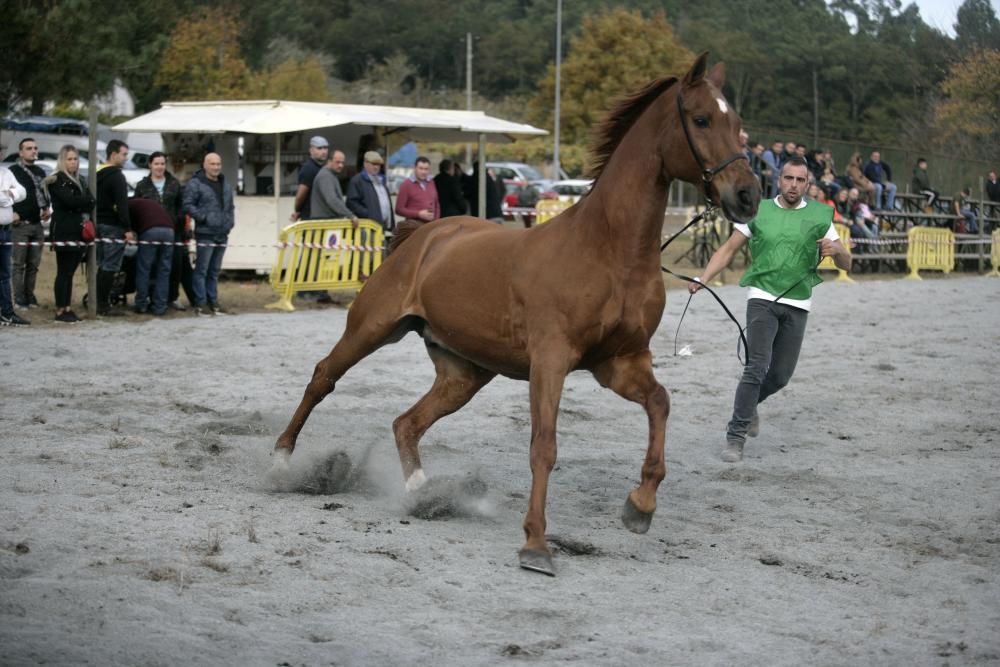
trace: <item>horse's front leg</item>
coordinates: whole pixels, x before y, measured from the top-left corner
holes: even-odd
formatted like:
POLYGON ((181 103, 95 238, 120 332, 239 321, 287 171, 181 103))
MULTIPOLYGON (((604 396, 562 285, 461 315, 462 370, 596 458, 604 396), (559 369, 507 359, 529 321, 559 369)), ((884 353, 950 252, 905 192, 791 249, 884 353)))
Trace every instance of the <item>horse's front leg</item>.
POLYGON ((642 405, 647 414, 649 426, 649 438, 647 452, 641 473, 641 484, 628 495, 622 515, 623 522, 629 530, 638 533, 648 532, 656 506, 656 491, 666 474, 664 455, 665 430, 670 408, 670 395, 656 380, 652 371, 651 353, 647 350, 637 354, 609 359, 595 368, 593 372, 599 383, 611 389, 624 398, 642 405))
POLYGON ((551 576, 555 575, 551 555, 545 540, 545 509, 548 480, 556 461, 556 423, 559 404, 568 365, 554 363, 551 358, 545 359, 546 355, 539 355, 543 359, 537 363, 533 362, 530 373, 530 398, 532 431, 530 449, 530 462, 532 481, 528 510, 523 523, 526 541, 519 553, 519 561, 522 568, 540 572, 551 576))

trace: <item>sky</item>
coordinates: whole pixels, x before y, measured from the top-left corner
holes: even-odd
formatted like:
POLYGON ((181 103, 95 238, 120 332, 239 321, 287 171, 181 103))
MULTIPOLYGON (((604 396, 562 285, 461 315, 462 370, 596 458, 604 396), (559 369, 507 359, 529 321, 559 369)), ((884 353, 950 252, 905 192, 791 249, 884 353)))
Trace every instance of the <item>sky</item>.
MULTIPOLYGON (((921 16, 927 24, 940 30, 954 37, 954 26, 957 10, 961 5, 963 0, 903 0, 902 4, 905 8, 910 2, 915 2, 919 8, 921 16)), ((991 0, 994 9, 1000 14, 1000 0, 991 0)))

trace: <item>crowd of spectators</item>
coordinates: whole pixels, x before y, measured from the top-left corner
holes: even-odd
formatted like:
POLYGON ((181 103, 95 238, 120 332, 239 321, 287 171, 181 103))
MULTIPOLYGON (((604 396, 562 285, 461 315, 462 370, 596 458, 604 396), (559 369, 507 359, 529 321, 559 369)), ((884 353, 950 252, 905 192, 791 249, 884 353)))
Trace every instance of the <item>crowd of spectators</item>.
MULTIPOLYGON (((897 212, 897 187, 891 166, 883 160, 879 150, 872 151, 866 161, 858 150, 852 154, 842 173, 838 171, 831 151, 824 149, 810 149, 801 143, 776 141, 766 148, 760 143, 750 143, 745 131, 740 133, 741 144, 753 170, 760 180, 763 196, 771 198, 778 194, 778 178, 782 165, 794 155, 805 159, 810 172, 810 196, 835 208, 835 222, 848 226, 853 239, 873 239, 878 237, 884 218, 897 212)), ((972 205, 971 188, 967 187, 953 196, 950 211, 932 216, 957 233, 978 233, 977 214, 972 205)), ((941 195, 932 187, 926 159, 921 157, 916 162, 910 187, 912 193, 924 196, 923 209, 930 214, 941 195)), ((1000 187, 996 172, 991 171, 986 181, 986 197, 990 202, 1000 202, 1000 187)), ((989 219, 1000 213, 1000 205, 979 212, 989 219)))

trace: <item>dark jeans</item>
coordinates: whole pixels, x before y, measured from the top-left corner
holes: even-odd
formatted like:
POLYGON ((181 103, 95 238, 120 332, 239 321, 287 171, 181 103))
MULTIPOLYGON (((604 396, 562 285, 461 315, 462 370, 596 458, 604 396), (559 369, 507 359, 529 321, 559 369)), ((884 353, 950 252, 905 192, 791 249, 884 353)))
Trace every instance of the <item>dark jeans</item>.
POLYGON ((116 225, 103 224, 99 223, 97 227, 98 234, 97 253, 97 262, 99 270, 111 273, 116 273, 121 270, 122 263, 125 251, 125 244, 117 241, 123 241, 125 237, 125 229, 116 225), (101 242, 101 239, 113 239, 114 241, 101 242))
POLYGON ((8 318, 15 314, 14 311, 11 287, 12 261, 12 232, 10 224, 0 225, 0 316, 8 318))
POLYGON ((34 291, 38 270, 41 261, 44 237, 44 232, 41 223, 27 223, 13 226, 13 240, 17 243, 34 243, 38 245, 15 245, 13 251, 13 292, 14 300, 18 303, 27 305, 36 302, 34 291))
POLYGON ((763 299, 750 299, 747 303, 746 331, 749 357, 736 391, 733 414, 727 428, 727 440, 745 441, 750 421, 759 403, 785 386, 793 375, 803 340, 808 314, 805 310, 763 299))
POLYGON ((225 249, 224 245, 218 246, 214 244, 225 244, 227 240, 225 237, 219 238, 208 237, 197 239, 197 252, 195 265, 192 278, 192 286, 196 302, 194 306, 203 306, 207 303, 218 304, 218 279, 221 269, 225 249))
POLYGON ((173 248, 174 230, 167 227, 153 227, 141 233, 137 257, 135 282, 136 286, 135 306, 137 310, 146 310, 149 306, 150 296, 152 296, 152 312, 159 315, 166 313, 173 248), (150 293, 151 277, 153 281, 152 295, 150 293))
POLYGON ((57 267, 57 271, 54 283, 55 308, 67 308, 71 306, 73 278, 81 260, 82 251, 77 248, 57 248, 55 252, 57 267))

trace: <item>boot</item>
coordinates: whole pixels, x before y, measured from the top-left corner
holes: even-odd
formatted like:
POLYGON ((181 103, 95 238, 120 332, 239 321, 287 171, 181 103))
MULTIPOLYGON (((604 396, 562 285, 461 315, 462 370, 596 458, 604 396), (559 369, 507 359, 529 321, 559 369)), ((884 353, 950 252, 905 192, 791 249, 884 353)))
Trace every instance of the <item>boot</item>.
POLYGON ((121 315, 118 311, 112 310, 110 302, 110 294, 112 289, 115 273, 101 270, 97 272, 97 301, 96 306, 98 315, 103 316, 112 316, 121 315))

